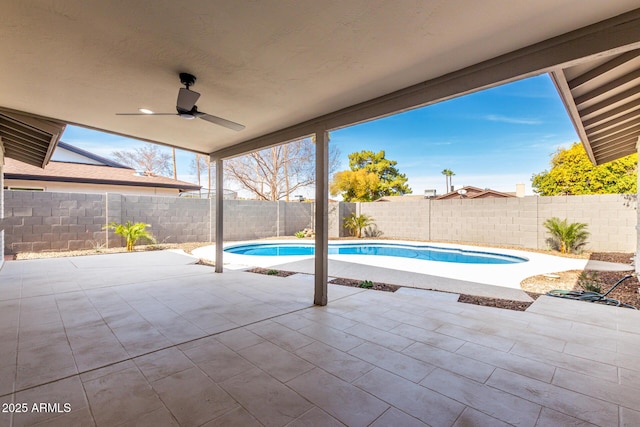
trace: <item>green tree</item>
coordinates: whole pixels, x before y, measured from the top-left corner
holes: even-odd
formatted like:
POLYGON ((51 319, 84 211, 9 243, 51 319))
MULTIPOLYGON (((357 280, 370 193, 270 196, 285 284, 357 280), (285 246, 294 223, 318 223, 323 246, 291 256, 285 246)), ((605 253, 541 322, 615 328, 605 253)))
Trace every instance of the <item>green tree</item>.
POLYGON ((384 196, 388 196, 410 194, 413 190, 406 184, 408 179, 405 174, 401 174, 396 167, 397 161, 386 159, 384 150, 377 153, 365 150, 349 154, 349 164, 350 170, 336 173, 332 181, 330 190, 332 195, 336 195, 340 193, 345 201, 372 201, 384 196))
POLYGON ((559 149, 551 159, 551 170, 532 175, 532 185, 533 191, 543 196, 564 195, 612 194, 620 194, 637 193, 637 165, 638 157, 636 153, 620 159, 596 166, 591 163, 581 143, 573 143, 569 149, 559 149))

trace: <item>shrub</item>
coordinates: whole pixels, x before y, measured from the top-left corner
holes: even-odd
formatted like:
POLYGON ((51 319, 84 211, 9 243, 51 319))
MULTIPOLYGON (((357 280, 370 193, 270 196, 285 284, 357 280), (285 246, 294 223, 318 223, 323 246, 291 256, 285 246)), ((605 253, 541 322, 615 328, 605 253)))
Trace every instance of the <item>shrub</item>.
POLYGON ((306 237, 306 233, 303 231, 299 231, 294 234, 296 238, 302 238, 306 237))
POLYGON ((117 234, 125 238, 127 251, 133 251, 134 246, 139 239, 145 239, 155 243, 155 239, 151 233, 145 229, 152 225, 139 222, 134 224, 128 221, 124 224, 120 224, 113 222, 103 228, 108 229, 112 229, 117 234))
POLYGON ((365 280, 360 283, 359 283, 358 287, 368 289, 373 288, 373 282, 369 280, 365 280))
POLYGON ((350 230, 352 235, 353 235, 357 238, 361 238, 363 229, 374 224, 374 219, 366 214, 357 215, 353 212, 352 214, 344 218, 344 227, 350 230))
POLYGON ((566 217, 563 221, 556 217, 552 217, 544 222, 544 225, 552 236, 546 240, 553 249, 558 250, 562 253, 580 252, 585 244, 590 233, 586 229, 588 224, 582 223, 568 223, 566 217))
POLYGON ((278 275, 279 273, 279 271, 275 269, 270 269, 269 271, 268 269, 267 275, 278 275))
POLYGON ((596 272, 590 274, 583 271, 578 277, 577 282, 578 286, 585 290, 585 291, 592 292, 602 293, 602 288, 596 272))

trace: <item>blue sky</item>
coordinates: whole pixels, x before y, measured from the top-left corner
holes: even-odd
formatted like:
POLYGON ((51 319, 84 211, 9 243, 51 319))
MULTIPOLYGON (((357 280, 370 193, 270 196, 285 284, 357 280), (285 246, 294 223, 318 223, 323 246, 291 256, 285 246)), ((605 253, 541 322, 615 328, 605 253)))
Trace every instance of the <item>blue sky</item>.
MULTIPOLYGON (((341 153, 342 166, 340 170, 349 168, 347 154, 362 150, 385 150, 387 158, 398 162, 397 168, 409 178, 408 183, 414 194, 422 194, 425 189, 436 189, 439 195, 444 192, 445 179, 441 172, 446 167, 454 172, 453 182, 455 186, 470 185, 502 191, 515 191, 516 183, 525 183, 527 194, 531 194, 531 175, 549 168, 550 156, 560 147, 567 147, 578 138, 553 84, 547 74, 524 80, 389 117, 336 131, 331 133, 331 144, 337 145, 341 153)), ((131 139, 69 126, 62 137, 63 141, 109 158, 112 151, 129 149, 143 143, 131 139)), ((191 169, 192 153, 177 149, 178 179, 195 182, 195 174, 191 169)))

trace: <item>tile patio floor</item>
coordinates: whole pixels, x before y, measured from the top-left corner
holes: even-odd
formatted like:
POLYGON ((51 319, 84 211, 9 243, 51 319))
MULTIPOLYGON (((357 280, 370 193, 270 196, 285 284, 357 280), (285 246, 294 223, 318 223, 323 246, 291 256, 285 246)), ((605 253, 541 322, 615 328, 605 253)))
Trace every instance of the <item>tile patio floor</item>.
POLYGON ((330 285, 328 307, 312 307, 312 282, 290 278, 279 278, 232 271, 217 275, 208 267, 190 264, 190 258, 168 251, 61 259, 7 262, 0 272, 0 403, 28 403, 28 413, 0 413, 0 425, 197 426, 340 426, 489 426, 640 425, 640 312, 541 297, 527 312, 514 312, 410 295, 401 295, 330 285), (71 404, 69 413, 31 411, 33 403, 71 404))

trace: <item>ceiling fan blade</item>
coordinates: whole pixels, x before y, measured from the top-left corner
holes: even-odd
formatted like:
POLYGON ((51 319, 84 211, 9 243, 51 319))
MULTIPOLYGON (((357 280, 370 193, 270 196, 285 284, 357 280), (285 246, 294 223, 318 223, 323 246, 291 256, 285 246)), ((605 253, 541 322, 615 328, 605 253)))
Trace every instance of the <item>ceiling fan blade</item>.
POLYGON ((245 126, 225 119, 215 116, 203 113, 198 117, 209 122, 231 129, 237 131, 245 130, 245 126))
POLYGON ((151 116, 158 115, 162 116, 175 115, 179 115, 176 113, 150 113, 152 114, 146 113, 116 113, 116 115, 135 116, 151 116))
POLYGON ((182 110, 189 111, 193 108, 198 99, 199 99, 200 95, 199 93, 185 88, 180 88, 177 100, 177 108, 182 110))

